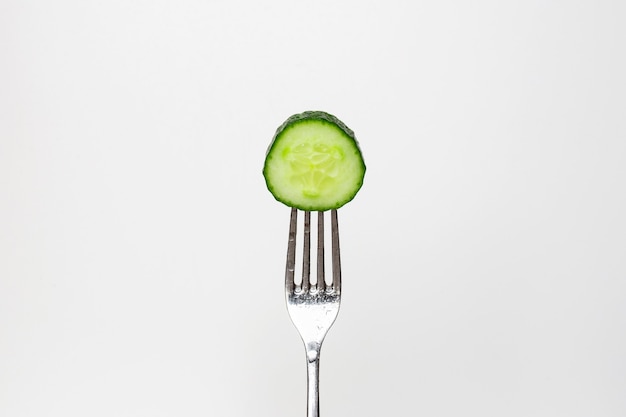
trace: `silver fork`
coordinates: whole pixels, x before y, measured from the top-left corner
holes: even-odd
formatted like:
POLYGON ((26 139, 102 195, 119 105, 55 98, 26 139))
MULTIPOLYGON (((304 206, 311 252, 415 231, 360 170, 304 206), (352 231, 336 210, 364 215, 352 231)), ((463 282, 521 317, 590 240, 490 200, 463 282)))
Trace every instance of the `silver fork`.
POLYGON ((319 362, 321 345, 328 331, 334 322, 338 314, 340 305, 341 281, 339 239, 338 231, 337 210, 331 210, 332 272, 332 284, 325 284, 324 259, 324 212, 318 212, 317 251, 317 279, 315 285, 310 282, 310 212, 304 211, 304 230, 302 276, 301 284, 296 284, 294 280, 296 252, 297 216, 298 210, 294 208, 291 212, 285 283, 287 308, 292 321, 299 333, 305 346, 307 363, 307 417, 319 417, 319 362))

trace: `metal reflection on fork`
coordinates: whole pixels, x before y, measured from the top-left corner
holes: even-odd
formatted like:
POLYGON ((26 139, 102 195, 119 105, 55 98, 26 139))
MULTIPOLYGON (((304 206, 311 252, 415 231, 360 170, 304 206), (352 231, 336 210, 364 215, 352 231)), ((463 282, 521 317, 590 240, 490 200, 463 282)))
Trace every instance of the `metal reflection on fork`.
POLYGON ((294 281, 296 256, 297 216, 298 210, 293 208, 291 212, 285 283, 287 308, 292 321, 299 333, 305 345, 307 364, 307 417, 319 417, 319 362, 321 345, 328 331, 334 322, 339 312, 341 289, 341 276, 337 210, 330 210, 331 224, 332 262, 332 282, 327 284, 325 280, 324 255, 324 212, 318 212, 317 231, 317 278, 315 284, 311 283, 310 269, 311 212, 304 211, 303 251, 302 268, 302 281, 298 284, 294 281))

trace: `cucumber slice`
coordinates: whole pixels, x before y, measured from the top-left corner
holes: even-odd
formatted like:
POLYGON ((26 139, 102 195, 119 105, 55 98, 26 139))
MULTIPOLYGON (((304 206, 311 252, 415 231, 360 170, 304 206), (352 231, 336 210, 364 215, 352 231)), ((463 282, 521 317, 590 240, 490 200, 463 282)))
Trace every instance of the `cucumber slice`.
POLYGON ((358 143, 352 131, 336 117, 322 111, 309 111, 291 116, 277 130, 267 152, 263 172, 269 190, 277 200, 288 206, 308 211, 324 211, 341 207, 353 199, 361 187, 366 169, 358 143))

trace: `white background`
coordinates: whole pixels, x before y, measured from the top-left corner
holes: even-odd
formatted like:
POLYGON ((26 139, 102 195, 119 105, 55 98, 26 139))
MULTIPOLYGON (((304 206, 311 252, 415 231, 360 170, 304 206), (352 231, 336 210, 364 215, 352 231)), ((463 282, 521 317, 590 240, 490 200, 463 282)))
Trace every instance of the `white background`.
POLYGON ((324 417, 366 416, 623 417, 626 413, 626 7, 624 1, 457 1, 199 1, 3 0, 0 4, 0 416, 13 417, 305 416, 305 352, 284 308, 283 279, 289 210, 267 193, 261 172, 265 152, 276 128, 290 115, 306 110, 324 110, 337 116, 356 132, 368 167, 364 187, 354 200, 339 211, 344 282, 342 311, 322 351, 321 404, 324 417))

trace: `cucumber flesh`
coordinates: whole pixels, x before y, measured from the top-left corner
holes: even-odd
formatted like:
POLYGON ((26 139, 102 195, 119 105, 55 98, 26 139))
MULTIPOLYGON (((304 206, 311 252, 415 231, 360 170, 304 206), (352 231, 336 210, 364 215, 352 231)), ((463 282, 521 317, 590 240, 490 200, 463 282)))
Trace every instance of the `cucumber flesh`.
POLYGON ((277 200, 288 206, 309 211, 324 211, 341 207, 352 200, 362 186, 365 172, 365 166, 360 149, 353 132, 338 119, 330 114, 319 111, 310 111, 292 116, 278 128, 267 152, 263 172, 268 189, 277 200))

